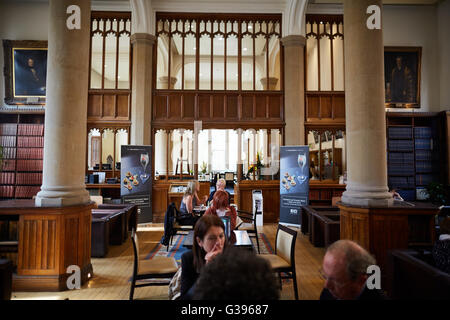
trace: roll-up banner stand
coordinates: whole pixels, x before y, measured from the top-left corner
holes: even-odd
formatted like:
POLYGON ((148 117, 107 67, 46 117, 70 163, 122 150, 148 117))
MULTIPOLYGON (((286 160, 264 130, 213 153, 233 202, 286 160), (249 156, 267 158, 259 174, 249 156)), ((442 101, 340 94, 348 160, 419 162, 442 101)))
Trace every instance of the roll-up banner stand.
POLYGON ((309 183, 309 146, 280 146, 280 224, 289 225, 297 227, 300 227, 300 223, 301 206, 308 205, 309 183))
POLYGON ((263 199, 262 190, 252 190, 252 212, 254 217, 256 217, 256 225, 259 226, 263 226, 263 199))
POLYGON ((151 165, 152 165, 152 146, 122 145, 121 148, 121 196, 123 204, 132 203, 138 205, 138 223, 152 222, 152 212, 151 208, 152 190, 152 179, 151 175, 152 171, 151 165))

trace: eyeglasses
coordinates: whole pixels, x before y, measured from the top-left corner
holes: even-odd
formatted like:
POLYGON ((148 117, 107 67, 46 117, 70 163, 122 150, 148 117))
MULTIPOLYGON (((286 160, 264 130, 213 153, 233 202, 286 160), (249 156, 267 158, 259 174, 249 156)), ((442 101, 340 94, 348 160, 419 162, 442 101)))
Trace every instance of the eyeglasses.
POLYGON ((325 273, 322 267, 318 271, 321 278, 326 281, 332 282, 336 287, 341 288, 345 286, 352 281, 349 281, 351 280, 342 283, 331 277, 328 277, 325 273))

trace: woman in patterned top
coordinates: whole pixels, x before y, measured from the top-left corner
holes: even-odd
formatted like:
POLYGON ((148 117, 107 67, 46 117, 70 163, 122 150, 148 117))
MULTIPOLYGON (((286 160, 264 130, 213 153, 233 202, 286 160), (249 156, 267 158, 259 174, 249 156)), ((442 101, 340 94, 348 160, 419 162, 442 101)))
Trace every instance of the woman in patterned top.
POLYGON ((450 217, 447 217, 441 222, 440 227, 440 235, 439 240, 437 240, 433 248, 432 254, 435 261, 436 267, 445 272, 450 273, 450 217))

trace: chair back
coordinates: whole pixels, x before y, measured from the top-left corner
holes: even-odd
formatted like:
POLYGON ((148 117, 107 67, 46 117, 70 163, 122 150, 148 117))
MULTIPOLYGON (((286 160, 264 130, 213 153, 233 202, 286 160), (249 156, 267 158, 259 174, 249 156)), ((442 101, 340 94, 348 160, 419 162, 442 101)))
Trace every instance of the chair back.
POLYGON ((298 232, 280 224, 278 226, 276 238, 275 253, 276 254, 288 262, 291 266, 295 266, 295 246, 297 234, 298 232))
POLYGON ((133 269, 134 275, 138 274, 139 266, 139 243, 137 234, 136 229, 133 228, 132 231, 131 239, 132 239, 134 255, 134 267, 133 269))

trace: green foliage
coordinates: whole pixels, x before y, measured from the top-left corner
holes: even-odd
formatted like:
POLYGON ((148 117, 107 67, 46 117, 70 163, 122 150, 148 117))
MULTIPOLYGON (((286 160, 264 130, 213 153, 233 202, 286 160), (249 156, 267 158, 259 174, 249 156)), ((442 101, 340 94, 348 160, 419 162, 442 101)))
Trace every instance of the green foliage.
POLYGON ((445 186, 444 184, 435 182, 431 182, 426 188, 427 191, 430 196, 430 201, 433 203, 441 205, 445 205, 450 204, 450 187, 449 185, 445 186))
POLYGON ((200 170, 201 168, 201 172, 204 174, 206 174, 207 166, 207 164, 203 161, 200 170))

